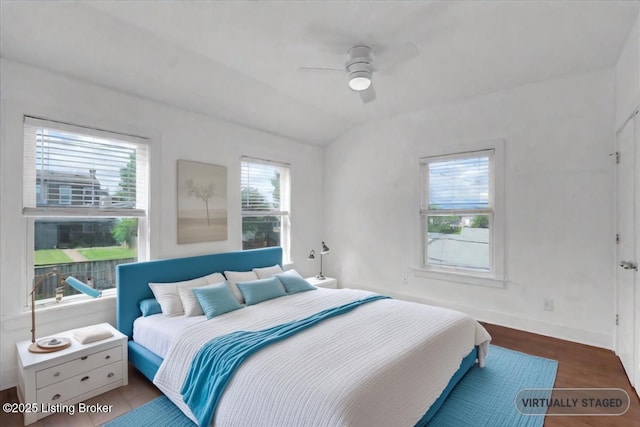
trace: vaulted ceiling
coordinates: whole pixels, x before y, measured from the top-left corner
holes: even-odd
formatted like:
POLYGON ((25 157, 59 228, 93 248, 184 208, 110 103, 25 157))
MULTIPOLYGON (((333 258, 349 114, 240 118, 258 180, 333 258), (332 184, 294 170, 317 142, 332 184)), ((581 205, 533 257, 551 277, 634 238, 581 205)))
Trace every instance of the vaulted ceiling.
POLYGON ((198 112, 307 143, 326 144, 358 124, 534 82, 614 66, 640 8, 639 1, 229 1, 86 1, 72 2, 0 0, 0 54, 6 58, 34 65, 191 111, 198 112), (344 68, 349 47, 365 43, 381 56, 410 41, 417 45, 419 56, 373 75, 377 99, 364 105, 357 94, 348 88, 345 74, 337 72, 300 72, 300 66, 344 68))

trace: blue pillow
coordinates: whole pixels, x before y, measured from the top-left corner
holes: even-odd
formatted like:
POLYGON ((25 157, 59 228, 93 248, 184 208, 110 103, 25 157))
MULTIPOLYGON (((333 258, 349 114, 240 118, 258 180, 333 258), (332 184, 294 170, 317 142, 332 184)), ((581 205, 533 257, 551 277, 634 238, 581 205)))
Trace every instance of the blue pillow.
POLYGON ((242 308, 242 306, 233 295, 231 290, 227 283, 222 283, 203 287, 191 289, 198 301, 207 319, 210 319, 219 315, 238 309, 242 308))
POLYGON ((144 299, 139 302, 139 306, 143 317, 149 316, 155 314, 162 313, 161 306, 155 298, 150 298, 148 299, 144 299))
POLYGON ((270 277, 270 278, 255 280, 256 281, 240 282, 236 284, 243 295, 247 305, 253 305, 258 303, 264 301, 287 295, 286 292, 280 280, 276 277, 270 277))
POLYGON ((297 271, 293 270, 289 270, 285 272, 274 275, 281 281, 285 288, 287 293, 290 294, 314 290, 318 289, 312 285, 300 275, 297 271))

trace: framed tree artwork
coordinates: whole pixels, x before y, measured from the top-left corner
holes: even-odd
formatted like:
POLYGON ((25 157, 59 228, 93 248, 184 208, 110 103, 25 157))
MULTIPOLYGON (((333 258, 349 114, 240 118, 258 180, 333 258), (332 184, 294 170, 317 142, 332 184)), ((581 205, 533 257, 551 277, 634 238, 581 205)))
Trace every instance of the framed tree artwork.
POLYGON ((178 213, 177 236, 178 244, 184 244, 227 240, 227 167, 185 160, 177 160, 177 205, 178 213))

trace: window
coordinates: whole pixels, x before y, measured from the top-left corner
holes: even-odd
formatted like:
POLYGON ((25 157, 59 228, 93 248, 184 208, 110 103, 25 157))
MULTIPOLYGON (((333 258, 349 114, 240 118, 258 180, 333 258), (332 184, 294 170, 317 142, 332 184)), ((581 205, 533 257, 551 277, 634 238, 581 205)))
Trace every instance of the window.
POLYGON ((500 279, 502 275, 502 218, 500 210, 496 208, 496 149, 488 149, 447 155, 425 157, 421 159, 421 197, 422 251, 421 268, 430 271, 445 273, 454 273, 500 279))
POLYGON ((243 157, 241 163, 242 232, 243 250, 262 247, 279 246, 283 247, 283 256, 286 263, 289 259, 290 219, 290 173, 288 164, 252 158, 243 157))
POLYGON ((67 185, 60 185, 58 188, 58 203, 61 205, 70 205, 71 203, 71 186, 67 185))
MULTIPOLYGON (((30 275, 37 278, 55 269, 64 276, 70 275, 102 291, 115 287, 115 265, 146 258, 146 236, 148 140, 141 138, 29 117, 24 118, 24 142, 23 215, 27 218, 33 254, 33 270, 30 275)), ((36 301, 54 297, 58 280, 52 276, 38 288, 36 301)), ((70 287, 65 287, 65 295, 78 293, 70 287)))

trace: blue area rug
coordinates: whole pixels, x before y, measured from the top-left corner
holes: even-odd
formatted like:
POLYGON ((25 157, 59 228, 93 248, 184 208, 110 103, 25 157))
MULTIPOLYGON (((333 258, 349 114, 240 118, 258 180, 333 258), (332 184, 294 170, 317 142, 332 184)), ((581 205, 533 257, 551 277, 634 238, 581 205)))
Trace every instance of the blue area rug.
POLYGON ((557 361, 529 355, 491 345, 484 369, 476 365, 470 370, 452 391, 440 409, 429 422, 427 426, 442 427, 541 427, 544 422, 544 416, 523 416, 516 410, 515 399, 518 392, 526 388, 550 388, 554 386, 557 369, 557 361))
MULTIPOLYGON (((514 402, 516 394, 523 388, 553 388, 557 370, 557 361, 529 355, 495 346, 491 346, 485 368, 480 368, 476 365, 469 371, 451 393, 441 408, 429 422, 427 426, 440 427, 539 427, 543 425, 544 416, 524 416, 517 412, 514 402)), ((103 427, 138 427, 151 426, 155 427, 174 426, 178 427, 195 426, 182 412, 165 397, 161 396, 107 423, 103 427)))

